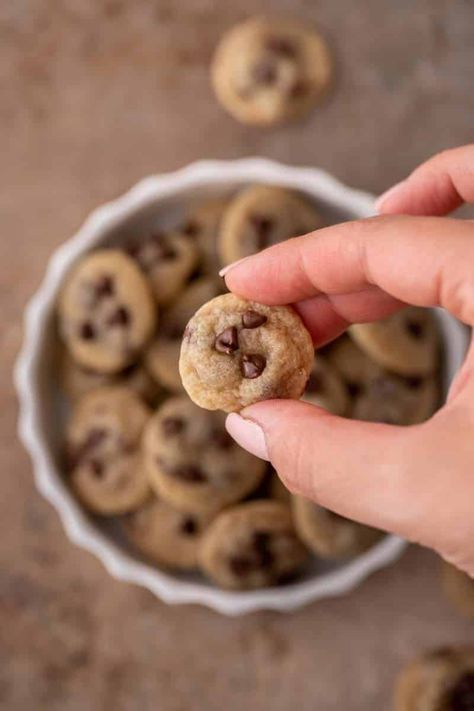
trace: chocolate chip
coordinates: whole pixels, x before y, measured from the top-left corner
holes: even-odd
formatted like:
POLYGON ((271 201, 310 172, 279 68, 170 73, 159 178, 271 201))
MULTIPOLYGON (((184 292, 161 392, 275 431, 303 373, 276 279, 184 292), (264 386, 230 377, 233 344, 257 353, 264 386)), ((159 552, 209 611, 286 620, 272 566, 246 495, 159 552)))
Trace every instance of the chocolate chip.
POLYGON ((262 356, 258 354, 245 354, 242 358, 241 368, 244 378, 249 379, 253 379, 259 377, 262 373, 266 365, 266 359, 262 356))
POLYGON ((257 328, 267 322, 267 317, 253 310, 247 310, 242 317, 242 323, 244 328, 251 329, 257 328))
POLYGON ((446 709, 450 711, 474 711, 474 672, 467 672, 461 676, 454 687, 448 693, 446 709))
POLYGON ((281 37, 270 37, 265 44, 266 49, 275 54, 288 58, 292 59, 296 57, 297 53, 297 47, 290 39, 281 37))
POLYGON ((111 326, 119 326, 124 327, 130 324, 130 314, 129 310, 125 307, 119 306, 112 315, 108 318, 107 324, 111 326))
POLYGON ((278 74, 274 62, 266 60, 263 60, 255 64, 252 70, 252 77, 254 82, 259 85, 270 86, 276 82, 278 74))
POLYGON ((134 375, 134 374, 138 369, 138 365, 135 363, 131 364, 120 371, 119 375, 124 378, 129 378, 134 375))
POLYGON ((185 426, 185 423, 183 419, 176 417, 166 417, 162 422, 162 428, 165 434, 170 436, 177 434, 183 430, 185 426))
POLYGON ((414 338, 418 340, 423 338, 424 332, 424 328, 422 324, 418 322, 414 321, 407 321, 406 326, 407 330, 410 334, 414 338))
POLYGON ((270 234, 274 227, 274 221, 267 217, 257 214, 249 215, 249 221, 252 225, 257 235, 257 244, 259 250, 263 249, 268 246, 270 239, 270 234))
POLYGON ((92 428, 88 433, 85 439, 80 445, 70 450, 68 454, 68 464, 71 470, 73 469, 83 461, 88 458, 97 447, 107 436, 107 430, 100 428, 92 428))
POLYGON ((244 577, 254 570, 254 566, 251 560, 243 556, 233 556, 229 558, 229 566, 232 572, 238 577, 244 577))
POLYGON ((212 439, 212 443, 218 448, 226 450, 232 447, 233 441, 231 437, 225 431, 219 430, 214 430, 211 435, 212 439))
POLYGON ((200 231, 200 225, 194 220, 189 220, 182 226, 181 230, 186 236, 194 237, 198 235, 200 231))
POLYGON ((407 386, 411 389, 419 389, 423 382, 423 380, 421 377, 410 377, 406 379, 407 386))
POLYGON ((309 88, 307 83, 301 80, 294 83, 290 90, 290 96, 296 99, 304 97, 308 92, 308 88, 309 88))
POLYGON ((268 532, 255 532, 252 543, 259 559, 259 566, 267 568, 271 566, 274 559, 273 554, 270 548, 271 536, 268 532))
POLYGON ((198 531, 198 527, 196 522, 192 517, 187 517, 183 519, 183 520, 180 526, 180 532, 188 536, 192 536, 196 535, 198 531))
POLYGON ((182 480, 191 483, 202 483, 206 481, 206 477, 199 467, 195 465, 186 465, 184 464, 172 470, 173 475, 182 480))
POLYGON ((125 250, 132 258, 136 258, 138 257, 141 250, 141 246, 140 243, 134 242, 136 243, 130 243, 125 246, 125 250))
POLYGON ((114 281, 112 277, 107 275, 103 275, 98 281, 95 286, 95 292, 97 299, 101 299, 105 297, 112 296, 114 293, 114 281))
POLYGON ((306 390, 310 393, 321 393, 324 389, 324 383, 320 373, 311 373, 307 383, 306 390))
POLYGON ((96 337, 96 331, 92 323, 87 321, 81 325, 79 333, 80 333, 80 337, 84 340, 94 340, 96 337))
POLYGON ((214 346, 217 351, 223 353, 227 354, 231 354, 239 348, 237 328, 233 327, 229 327, 216 336, 214 346))
POLYGON ((158 258, 164 260, 171 260, 177 258, 177 253, 175 249, 168 244, 162 242, 158 245, 159 247, 157 254, 158 258))
POLYGON ((362 389, 360 385, 352 381, 348 381, 347 383, 346 381, 346 388, 348 393, 351 398, 355 398, 356 397, 361 393, 362 389))
POLYGON ((90 467, 95 477, 99 479, 102 478, 104 471, 104 467, 103 463, 96 459, 92 459, 90 462, 90 467))
POLYGON ((270 546, 271 537, 269 533, 263 532, 255 532, 246 551, 240 555, 236 556, 232 556, 229 560, 229 567, 236 576, 240 577, 244 577, 256 571, 264 569, 268 569, 272 566, 274 559, 270 546))

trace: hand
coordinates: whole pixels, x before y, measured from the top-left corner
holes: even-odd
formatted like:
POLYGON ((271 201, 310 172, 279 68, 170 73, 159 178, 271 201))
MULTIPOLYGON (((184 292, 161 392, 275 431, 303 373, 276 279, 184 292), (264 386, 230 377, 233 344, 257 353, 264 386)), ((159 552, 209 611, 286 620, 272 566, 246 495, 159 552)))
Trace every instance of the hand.
MULTIPOLYGON (((237 442, 256 455, 271 461, 287 487, 342 515, 398 534, 436 550, 446 559, 474 576, 474 352, 472 345, 465 362, 452 385, 446 405, 424 424, 404 427, 347 420, 300 401, 279 400, 260 402, 228 416, 227 429, 237 442)), ((474 202, 474 145, 442 153, 429 161, 377 201, 383 216, 336 225, 280 244, 224 269, 228 288, 241 296, 267 304, 294 304, 319 347, 339 335, 351 323, 381 319, 407 303, 426 307, 441 306, 471 327, 474 323, 474 221, 441 217, 464 202, 474 202)))

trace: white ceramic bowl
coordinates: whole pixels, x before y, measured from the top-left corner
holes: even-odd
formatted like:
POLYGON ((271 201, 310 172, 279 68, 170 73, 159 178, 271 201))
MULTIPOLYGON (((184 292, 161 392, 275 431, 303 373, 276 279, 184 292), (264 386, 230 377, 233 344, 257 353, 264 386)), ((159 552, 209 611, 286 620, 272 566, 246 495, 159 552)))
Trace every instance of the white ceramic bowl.
MULTIPOLYGON (((51 357, 55 342, 54 305, 59 285, 73 262, 84 252, 101 244, 119 241, 131 233, 157 221, 161 224, 175 223, 186 201, 207 194, 225 194, 251 182, 284 185, 306 192, 333 221, 367 216, 373 213, 373 196, 347 188, 326 173, 316 169, 289 167, 262 159, 244 159, 230 162, 205 161, 197 163, 176 172, 144 179, 122 197, 101 207, 92 213, 77 234, 61 246, 52 257, 42 284, 26 308, 24 344, 16 366, 16 383, 20 401, 19 434, 32 458, 37 486, 42 494, 58 511, 67 534, 73 542, 96 555, 114 577, 142 585, 168 603, 200 603, 226 614, 234 615, 259 609, 291 610, 311 601, 347 593, 372 572, 393 562, 403 550, 404 542, 393 536, 387 536, 368 552, 351 561, 337 564, 316 563, 305 579, 282 587, 248 592, 231 592, 219 590, 200 578, 183 577, 158 570, 130 554, 114 527, 89 518, 79 506, 65 483, 58 466, 58 456, 64 407, 55 382, 51 357)), ((464 354, 467 338, 459 324, 441 310, 438 315, 445 342, 445 389, 460 364, 464 354)))

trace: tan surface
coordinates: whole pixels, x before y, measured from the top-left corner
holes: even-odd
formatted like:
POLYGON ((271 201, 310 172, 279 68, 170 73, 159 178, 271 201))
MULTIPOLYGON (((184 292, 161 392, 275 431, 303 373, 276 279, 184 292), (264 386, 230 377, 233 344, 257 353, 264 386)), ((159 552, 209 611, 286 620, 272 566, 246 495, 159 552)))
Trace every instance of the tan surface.
POLYGON ((187 711, 198 709, 298 711, 376 711, 388 709, 392 680, 400 664, 425 645, 472 639, 474 626, 461 620, 440 597, 434 556, 413 548, 398 566, 375 576, 347 599, 322 603, 291 615, 259 614, 231 621, 201 608, 167 608, 146 592, 112 580, 93 557, 74 548, 66 539, 57 516, 34 490, 29 461, 15 439, 16 408, 10 369, 20 341, 20 314, 26 300, 38 283, 51 250, 72 233, 93 206, 118 194, 146 173, 171 169, 198 158, 262 154, 290 162, 322 165, 349 183, 376 191, 403 177, 416 162, 440 148, 472 140, 473 92, 472 35, 474 8, 470 2, 439 0, 334 0, 317 3, 294 0, 261 1, 159 0, 19 0, 0 4, 0 58, 1 193, 0 288, 2 312, 0 390, 0 444, 3 452, 0 486, 0 707, 5 709, 187 711), (326 104, 305 123, 264 132, 239 126, 218 107, 209 89, 207 63, 221 30, 259 8, 287 10, 300 17, 317 20, 335 49, 339 67, 338 87, 326 104))

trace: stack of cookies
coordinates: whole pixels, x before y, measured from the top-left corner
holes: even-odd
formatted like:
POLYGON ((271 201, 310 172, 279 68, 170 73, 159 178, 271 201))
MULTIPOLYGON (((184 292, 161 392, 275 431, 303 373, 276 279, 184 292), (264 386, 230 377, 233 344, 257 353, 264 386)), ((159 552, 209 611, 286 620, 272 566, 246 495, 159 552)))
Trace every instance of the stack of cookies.
MULTIPOLYGON (((60 292, 57 304, 61 383, 71 405, 65 436, 65 470, 72 492, 92 515, 116 518, 133 551, 158 565, 180 571, 199 570, 216 584, 225 588, 248 589, 269 586, 295 578, 315 556, 334 560, 358 554, 373 544, 381 533, 336 515, 299 497, 291 497, 265 463, 240 449, 226 433, 223 413, 200 409, 185 394, 179 374, 178 363, 182 334, 189 319, 200 306, 223 291, 223 282, 216 276, 221 266, 283 240, 321 227, 323 222, 318 212, 305 196, 283 187, 257 185, 244 188, 232 198, 208 199, 190 208, 173 230, 152 230, 116 247, 91 251, 72 268, 60 292)), ((429 417, 437 405, 438 336, 430 314, 412 307, 378 324, 357 325, 317 356, 304 398, 339 415, 395 424, 413 424, 429 417)))

